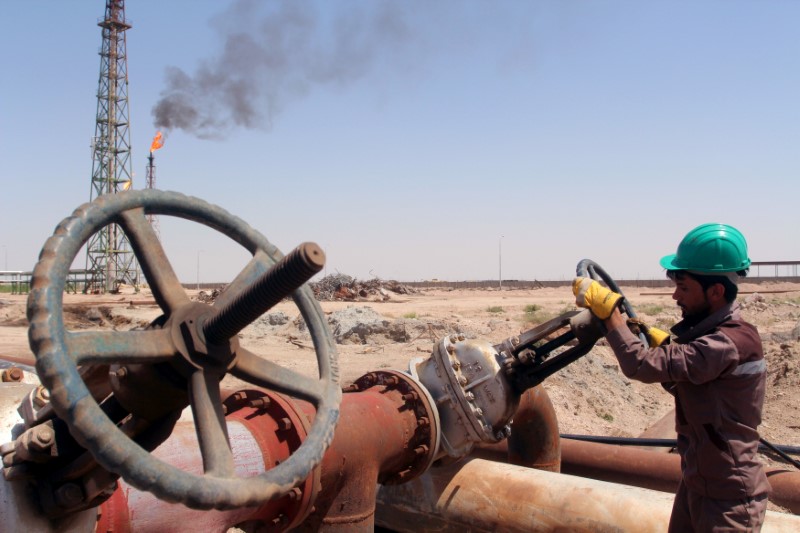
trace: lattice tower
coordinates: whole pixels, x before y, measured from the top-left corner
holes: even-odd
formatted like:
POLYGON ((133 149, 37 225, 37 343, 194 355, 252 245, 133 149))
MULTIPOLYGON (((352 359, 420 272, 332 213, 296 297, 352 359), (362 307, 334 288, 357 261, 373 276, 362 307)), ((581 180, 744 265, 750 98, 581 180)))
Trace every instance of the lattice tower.
MULTIPOLYGON (((124 0, 106 0, 105 15, 98 23, 102 30, 102 46, 100 52, 100 69, 97 99, 96 128, 92 145, 93 161, 90 196, 90 200, 104 194, 111 194, 129 189, 132 185, 130 131, 128 104, 128 85, 126 43, 126 31, 132 27, 125 19, 124 0)), ((111 224, 92 236, 87 243, 87 283, 84 291, 114 292, 122 282, 139 289, 139 268, 128 239, 121 227, 116 224, 111 224)))

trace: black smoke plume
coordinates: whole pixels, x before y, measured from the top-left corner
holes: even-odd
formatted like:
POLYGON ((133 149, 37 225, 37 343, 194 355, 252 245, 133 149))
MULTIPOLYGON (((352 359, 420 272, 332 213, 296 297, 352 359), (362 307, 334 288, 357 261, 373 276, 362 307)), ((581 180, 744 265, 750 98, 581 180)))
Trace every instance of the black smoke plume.
POLYGON ((166 86, 152 111, 156 128, 168 130, 180 129, 201 138, 219 138, 234 127, 270 129, 276 115, 288 104, 323 85, 345 86, 368 75, 378 61, 391 61, 399 55, 411 38, 404 11, 410 5, 404 2, 313 2, 302 0, 267 2, 255 0, 240 0, 212 21, 221 38, 222 48, 216 56, 203 60, 192 75, 177 67, 168 67, 166 74, 166 86))

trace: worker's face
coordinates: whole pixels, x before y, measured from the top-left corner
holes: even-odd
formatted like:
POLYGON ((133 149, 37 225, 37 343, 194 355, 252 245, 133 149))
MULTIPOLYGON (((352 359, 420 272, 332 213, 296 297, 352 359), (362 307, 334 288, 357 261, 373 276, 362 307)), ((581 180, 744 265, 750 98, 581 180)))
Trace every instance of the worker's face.
POLYGON ((678 279, 675 279, 675 289, 672 296, 681 310, 683 319, 701 319, 711 314, 711 305, 707 295, 698 281, 688 276, 682 276, 678 279))

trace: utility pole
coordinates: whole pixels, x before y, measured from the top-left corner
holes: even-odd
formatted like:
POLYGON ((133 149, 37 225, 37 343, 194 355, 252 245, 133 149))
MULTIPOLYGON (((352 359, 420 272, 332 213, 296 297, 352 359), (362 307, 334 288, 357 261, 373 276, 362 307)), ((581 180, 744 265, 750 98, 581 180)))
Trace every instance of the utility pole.
MULTIPOLYGON (((93 161, 90 194, 90 201, 104 194, 113 194, 132 188, 131 156, 126 43, 126 31, 132 27, 125 19, 124 0, 106 0, 105 15, 98 23, 102 30, 101 60, 97 96, 96 128, 92 146, 93 161)), ((110 224, 91 236, 87 243, 87 281, 83 292, 115 292, 122 282, 139 288, 139 267, 127 236, 118 224, 110 224)))
POLYGON ((499 239, 498 248, 499 271, 499 290, 502 290, 502 240, 504 236, 502 234, 499 239))
POLYGON ((196 288, 199 292, 200 288, 200 255, 203 250, 198 250, 197 253, 196 274, 196 288))

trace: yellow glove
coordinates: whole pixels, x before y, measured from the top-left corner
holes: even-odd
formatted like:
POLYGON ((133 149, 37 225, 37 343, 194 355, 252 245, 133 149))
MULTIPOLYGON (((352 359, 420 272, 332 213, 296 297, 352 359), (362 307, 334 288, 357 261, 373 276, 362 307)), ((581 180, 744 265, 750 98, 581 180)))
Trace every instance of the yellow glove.
POLYGON ((596 281, 589 278, 580 277, 576 277, 573 282, 572 289, 576 299, 576 305, 585 308, 590 309, 593 314, 599 318, 604 320, 608 318, 616 307, 622 303, 623 299, 622 295, 614 292, 602 286, 596 281))
POLYGON ((652 327, 648 327, 646 330, 645 335, 648 340, 649 346, 653 348, 660 346, 666 341, 670 338, 670 334, 658 328, 652 327))
POLYGON ((648 326, 648 325, 638 318, 629 318, 627 321, 628 326, 634 334, 644 333, 650 347, 655 348, 663 344, 668 341, 670 337, 669 333, 657 328, 648 326))

